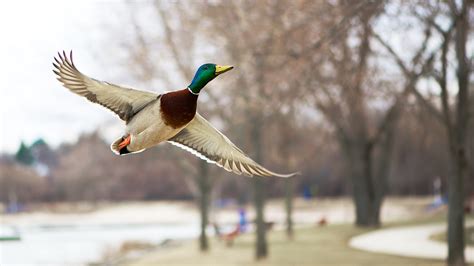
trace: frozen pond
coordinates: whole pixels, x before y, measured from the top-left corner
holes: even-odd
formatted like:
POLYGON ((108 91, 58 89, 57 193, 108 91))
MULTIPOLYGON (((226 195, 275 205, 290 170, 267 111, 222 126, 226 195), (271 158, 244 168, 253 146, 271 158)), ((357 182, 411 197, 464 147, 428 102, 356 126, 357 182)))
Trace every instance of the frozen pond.
POLYGON ((89 262, 97 261, 104 254, 107 249, 118 248, 123 242, 132 240, 149 242, 157 244, 166 239, 184 239, 198 236, 198 225, 189 223, 183 224, 137 224, 94 225, 37 225, 23 226, 18 228, 21 235, 21 241, 0 241, 0 265, 4 266, 15 265, 19 265, 23 266, 30 265, 85 265, 89 262))
MULTIPOLYGON (((158 201, 156 202, 130 202, 114 204, 101 207, 93 211, 82 212, 56 213, 41 211, 8 215, 0 215, 0 224, 14 225, 19 229, 21 236, 21 241, 0 241, 0 266, 59 265, 84 265, 90 262, 96 261, 108 250, 119 247, 124 241, 146 241, 157 244, 166 239, 184 239, 197 237, 199 228, 199 214, 193 203, 184 202, 158 201)), ((305 201, 296 199, 295 204, 294 220, 296 224, 312 225, 317 220, 324 216, 331 223, 349 223, 353 221, 353 211, 350 199, 305 201)), ((411 217, 422 211, 431 199, 421 199, 414 205, 414 199, 386 199, 381 217, 385 221, 394 221, 411 217)), ((265 211, 265 215, 268 219, 282 225, 285 221, 285 214, 282 201, 268 202, 265 211)), ((214 210, 213 220, 223 225, 228 224, 233 225, 240 220, 236 208, 214 210)), ((254 219, 253 210, 248 207, 249 220, 254 219)))

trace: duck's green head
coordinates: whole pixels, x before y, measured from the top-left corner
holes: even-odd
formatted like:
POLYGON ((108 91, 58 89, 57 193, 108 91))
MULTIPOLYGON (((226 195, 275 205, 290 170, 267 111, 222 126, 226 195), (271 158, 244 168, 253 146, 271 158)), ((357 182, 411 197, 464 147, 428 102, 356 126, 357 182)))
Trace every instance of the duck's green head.
POLYGON ((208 63, 208 64, 201 65, 196 72, 194 77, 191 83, 188 87, 190 91, 194 94, 199 94, 200 90, 209 82, 219 75, 228 71, 232 69, 234 67, 232 66, 222 66, 208 63))

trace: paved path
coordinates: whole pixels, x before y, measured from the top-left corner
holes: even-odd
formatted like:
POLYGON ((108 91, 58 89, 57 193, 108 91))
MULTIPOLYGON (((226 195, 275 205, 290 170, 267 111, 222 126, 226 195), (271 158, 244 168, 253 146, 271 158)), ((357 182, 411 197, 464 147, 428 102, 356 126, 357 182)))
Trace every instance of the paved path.
MULTIPOLYGON (((439 241, 430 240, 429 237, 434 234, 446 231, 447 226, 444 222, 439 224, 432 224, 417 226, 402 227, 377 230, 373 232, 354 237, 350 240, 349 245, 354 248, 372 252, 383 253, 410 257, 425 258, 445 260, 447 256, 447 244, 439 241)), ((466 262, 474 263, 474 247, 470 246, 465 249, 466 262)), ((466 221, 466 226, 474 226, 474 220, 466 221)))

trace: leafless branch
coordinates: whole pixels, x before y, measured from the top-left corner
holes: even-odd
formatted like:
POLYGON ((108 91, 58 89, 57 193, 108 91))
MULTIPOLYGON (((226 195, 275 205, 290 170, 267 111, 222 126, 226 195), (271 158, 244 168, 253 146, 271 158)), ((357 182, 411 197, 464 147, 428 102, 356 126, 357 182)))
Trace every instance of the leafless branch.
POLYGON ((451 119, 451 112, 449 104, 449 93, 447 89, 447 68, 448 66, 447 57, 451 36, 451 30, 443 34, 443 40, 441 58, 441 71, 440 75, 436 75, 435 78, 441 89, 441 96, 442 108, 446 126, 449 134, 452 134, 453 129, 453 125, 451 119))
POLYGON ((393 58, 396 62, 399 67, 402 71, 405 76, 410 76, 411 74, 408 68, 405 64, 401 58, 394 50, 379 34, 375 33, 373 34, 376 40, 391 54, 393 58))
POLYGON ((165 40, 170 50, 177 65, 183 76, 188 77, 192 77, 193 73, 192 65, 183 62, 182 55, 178 50, 179 49, 175 43, 173 36, 173 30, 172 30, 168 20, 168 16, 162 5, 158 2, 155 2, 155 8, 161 18, 162 22, 165 32, 165 40))
POLYGON ((391 106, 385 113, 385 115, 379 124, 375 133, 375 134, 371 140, 371 141, 375 146, 380 141, 382 137, 387 131, 392 130, 393 130, 393 126, 397 120, 403 105, 403 103, 406 99, 409 90, 405 88, 404 92, 399 95, 391 106))
MULTIPOLYGON (((417 79, 420 75, 427 74, 431 68, 432 62, 436 54, 439 49, 437 49, 431 53, 429 57, 424 61, 420 71, 418 72, 413 68, 417 67, 415 66, 411 69, 408 68, 401 58, 388 43, 381 38, 381 36, 375 33, 374 35, 380 44, 385 47, 387 51, 391 54, 394 59, 406 78, 410 80, 417 79)), ((416 83, 412 83, 408 88, 410 89, 420 103, 426 107, 439 121, 444 121, 443 116, 439 110, 427 99, 422 95, 416 87, 416 83)), ((418 54, 426 49, 423 44, 414 56, 418 58, 418 54)))

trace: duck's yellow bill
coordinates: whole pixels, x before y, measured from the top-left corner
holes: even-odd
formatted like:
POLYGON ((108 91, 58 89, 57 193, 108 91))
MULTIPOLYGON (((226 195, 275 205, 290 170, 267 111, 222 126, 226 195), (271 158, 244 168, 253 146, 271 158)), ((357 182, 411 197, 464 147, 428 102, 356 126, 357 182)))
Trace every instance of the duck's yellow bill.
POLYGON ((234 68, 232 67, 234 66, 224 66, 216 65, 216 67, 215 74, 218 75, 226 72, 234 68))

